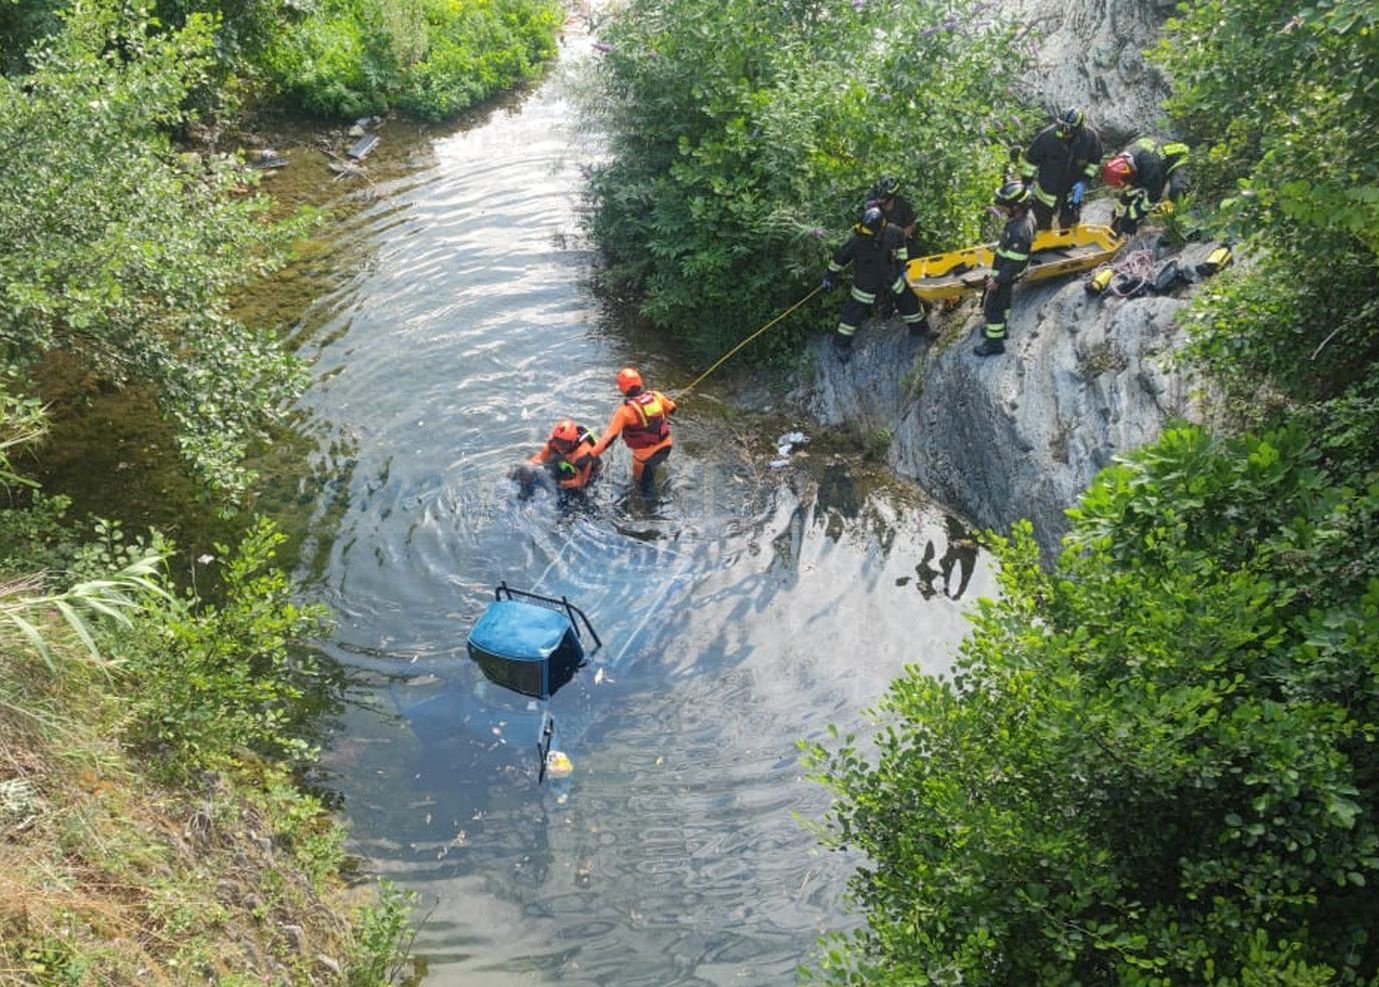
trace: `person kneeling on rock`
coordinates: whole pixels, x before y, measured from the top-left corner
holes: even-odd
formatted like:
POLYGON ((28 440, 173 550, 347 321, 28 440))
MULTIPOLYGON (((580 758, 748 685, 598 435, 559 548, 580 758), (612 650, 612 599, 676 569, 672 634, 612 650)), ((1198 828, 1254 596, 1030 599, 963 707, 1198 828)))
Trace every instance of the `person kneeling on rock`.
POLYGON ((853 282, 849 296, 845 301, 833 343, 840 360, 845 363, 850 359, 853 337, 883 291, 890 291, 903 320, 913 335, 932 335, 924 310, 918 298, 905 281, 903 272, 908 256, 901 230, 886 222, 880 208, 871 206, 865 209, 850 238, 835 251, 822 284, 823 289, 833 288, 834 279, 850 262, 853 266, 853 282))
POLYGON ((1001 186, 994 195, 993 204, 1008 218, 995 251, 992 274, 987 277, 983 305, 984 326, 982 343, 973 350, 976 355, 984 357, 1003 353, 1014 283, 1027 271, 1036 227, 1035 218, 1028 208, 1031 194, 1028 188, 1019 181, 1010 181, 1001 186))

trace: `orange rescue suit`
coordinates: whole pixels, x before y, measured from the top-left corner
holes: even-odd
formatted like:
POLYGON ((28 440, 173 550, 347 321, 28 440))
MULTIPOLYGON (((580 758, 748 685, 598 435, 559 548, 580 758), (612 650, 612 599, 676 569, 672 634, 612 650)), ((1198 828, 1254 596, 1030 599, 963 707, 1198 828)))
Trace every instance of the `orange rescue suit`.
POLYGON ((616 409, 602 436, 592 450, 596 457, 620 434, 632 452, 635 467, 663 449, 667 449, 673 444, 668 419, 676 408, 675 403, 659 391, 643 390, 637 395, 625 398, 623 404, 616 409))
POLYGON ((598 473, 602 464, 597 457, 595 436, 587 429, 581 428, 578 442, 572 450, 563 452, 550 442, 530 457, 529 462, 536 465, 549 464, 560 488, 565 489, 583 489, 598 473))

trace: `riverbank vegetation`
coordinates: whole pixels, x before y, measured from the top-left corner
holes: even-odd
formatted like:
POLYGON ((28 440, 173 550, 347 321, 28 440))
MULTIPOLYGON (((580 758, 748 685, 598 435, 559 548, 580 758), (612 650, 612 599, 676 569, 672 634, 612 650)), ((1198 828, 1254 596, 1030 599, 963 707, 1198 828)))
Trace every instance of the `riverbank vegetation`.
MULTIPOLYGON (((142 10, 150 41, 182 31, 195 22, 206 26, 211 38, 209 74, 194 96, 203 113, 229 118, 247 104, 266 104, 331 119, 347 119, 396 109, 428 122, 442 120, 535 76, 555 54, 562 13, 555 0, 324 0, 315 4, 292 0, 156 0, 142 10)), ((60 35, 64 11, 75 10, 84 15, 109 4, 52 0, 18 0, 0 7, 0 63, 8 74, 23 74, 35 66, 28 60, 35 41, 60 35)))
MULTIPOLYGON (((187 126, 199 95, 215 85, 217 30, 205 16, 187 15, 174 30, 120 6, 76 5, 42 28, 43 39, 0 82, 0 147, 7 178, 0 186, 0 334, 6 353, 0 376, 0 483, 8 497, 0 518, 0 981, 43 984, 183 982, 384 984, 397 981, 410 934, 406 901, 391 890, 348 886, 342 831, 302 782, 314 759, 313 735, 340 688, 314 663, 310 639, 324 631, 323 613, 299 606, 274 557, 282 536, 239 512, 254 478, 244 467, 245 454, 270 438, 306 375, 272 328, 246 326, 228 315, 230 295, 281 264, 313 215, 271 222, 252 173, 231 156, 181 154, 171 138, 187 126), (239 537, 193 559, 157 531, 127 536, 119 522, 71 517, 71 501, 25 475, 49 422, 42 387, 56 375, 70 396, 123 390, 151 396, 169 423, 206 507, 238 517, 239 537)), ((35 10, 7 5, 7 17, 35 10)))
MULTIPOLYGON (((815 287, 826 268, 830 251, 846 236, 871 185, 884 175, 895 175, 918 212, 917 241, 924 246, 965 242, 976 234, 1005 159, 1004 144, 1025 134, 1014 81, 1030 49, 1020 28, 996 19, 988 2, 918 3, 895 0, 808 0, 764 6, 744 0, 629 0, 599 29, 599 57, 585 108, 609 139, 610 157, 592 174, 591 230, 608 263, 603 274, 614 293, 637 297, 644 316, 704 356, 720 352, 815 287)), ((823 319, 821 307, 805 308, 755 347, 756 358, 796 352, 802 334, 823 319)))
POLYGON ((1373 121, 1379 111, 1379 15, 1372 4, 1341 2, 1303 9, 1273 0, 1187 3, 1155 54, 1175 86, 1169 110, 1194 148, 1193 171, 1209 232, 1234 237, 1246 264, 1211 283, 1188 308, 1189 353, 1226 394, 1219 432, 1179 426, 1102 473, 1082 497, 1060 559, 1046 569, 1025 525, 993 543, 1002 565, 1000 601, 983 603, 950 679, 906 672, 878 706, 875 749, 844 735, 809 749, 817 773, 838 797, 822 834, 827 845, 862 850, 868 858, 850 885, 866 927, 829 940, 813 977, 847 984, 1373 984, 1379 976, 1379 913, 1372 905, 1379 874, 1379 471, 1375 283, 1379 282, 1379 158, 1373 121))
MULTIPOLYGON (((321 614, 292 604, 284 575, 271 567, 278 536, 262 522, 238 546, 202 563, 225 568, 222 601, 212 604, 172 590, 162 563, 176 548, 160 539, 124 539, 115 525, 103 525, 94 538, 60 521, 60 511, 41 534, 49 560, 65 549, 67 589, 32 572, 33 560, 15 554, 14 517, 0 525, 4 578, 0 593, 0 982, 47 984, 183 982, 384 984, 396 982, 410 937, 407 901, 385 885, 382 895, 346 886, 342 832, 317 799, 294 783, 293 768, 311 759, 308 724, 331 694, 303 641, 318 628, 321 614)), ((0 427, 10 437, 16 418, 2 417, 0 427)))

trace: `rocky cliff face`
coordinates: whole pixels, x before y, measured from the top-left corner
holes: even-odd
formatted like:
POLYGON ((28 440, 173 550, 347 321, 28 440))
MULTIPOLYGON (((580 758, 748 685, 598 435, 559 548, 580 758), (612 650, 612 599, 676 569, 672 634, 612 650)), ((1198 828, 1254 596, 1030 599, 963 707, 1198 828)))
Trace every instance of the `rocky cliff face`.
MULTIPOLYGON (((884 441, 891 466, 979 525, 1004 530, 1017 519, 1030 517, 1045 553, 1054 551, 1067 527, 1064 509, 1074 504, 1093 476, 1118 454, 1153 440, 1169 419, 1200 420, 1201 411, 1194 382, 1171 364, 1184 339, 1175 319, 1194 287, 1135 298, 1100 297, 1087 294, 1082 275, 1016 287, 1005 355, 979 359, 971 350, 980 339, 982 317, 975 295, 949 311, 930 314, 943 336, 936 344, 910 339, 898 321, 871 322, 860 331, 851 363, 840 364, 826 336, 814 339, 816 374, 794 395, 822 423, 852 428, 869 446, 884 441)), ((1190 269, 1210 249, 1205 244, 1185 250, 1178 259, 1190 269)), ((1089 206, 1089 221, 1104 221, 1109 201, 1089 206)))
MULTIPOLYGON (((983 359, 970 352, 980 337, 981 315, 975 297, 930 318, 944 334, 935 344, 909 339, 898 322, 872 322, 860 331, 853 360, 844 367, 832 353, 827 336, 814 340, 816 373, 794 395, 821 423, 851 426, 868 446, 885 443, 891 466, 979 525, 1005 530, 1016 519, 1030 517, 1046 554, 1055 551, 1067 525, 1065 514, 1096 473, 1120 453, 1154 440, 1169 419, 1200 420, 1194 386, 1170 361, 1184 340, 1174 319, 1193 288, 1132 299, 1088 296, 1080 276, 1016 287, 1006 355, 983 359)), ((1139 52, 1151 45, 1176 0, 1000 0, 1000 9, 1031 24, 1038 43, 1038 64, 1025 81, 1033 95, 1051 111, 1078 104, 1101 131, 1109 154, 1140 134, 1164 135, 1159 108, 1167 86, 1139 52)), ((1109 222, 1110 200, 1104 197, 1086 207, 1088 222, 1109 222)), ((1180 257, 1190 269, 1207 251, 1198 246, 1180 257)))
POLYGON ((1162 75, 1146 62, 1141 52, 1154 43, 1163 20, 1173 11, 1177 0, 999 0, 997 5, 1004 14, 1029 25, 1037 51, 1035 64, 1024 80, 1030 94, 1053 114, 1065 106, 1083 106, 1090 120, 1101 132, 1110 154, 1134 137, 1161 132, 1159 106, 1168 89, 1162 75))

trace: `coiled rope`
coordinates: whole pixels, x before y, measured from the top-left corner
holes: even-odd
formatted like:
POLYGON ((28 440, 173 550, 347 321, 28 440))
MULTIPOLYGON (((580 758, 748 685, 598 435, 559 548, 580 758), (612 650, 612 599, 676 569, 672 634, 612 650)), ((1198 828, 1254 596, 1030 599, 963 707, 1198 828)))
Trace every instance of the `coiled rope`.
POLYGON ((1111 262, 1099 266, 1096 271, 1104 270, 1109 267, 1114 273, 1106 289, 1106 293, 1118 297, 1131 297, 1142 293, 1149 284, 1155 268, 1155 252, 1148 247, 1124 252, 1111 262))

